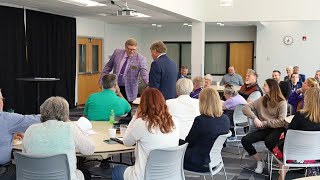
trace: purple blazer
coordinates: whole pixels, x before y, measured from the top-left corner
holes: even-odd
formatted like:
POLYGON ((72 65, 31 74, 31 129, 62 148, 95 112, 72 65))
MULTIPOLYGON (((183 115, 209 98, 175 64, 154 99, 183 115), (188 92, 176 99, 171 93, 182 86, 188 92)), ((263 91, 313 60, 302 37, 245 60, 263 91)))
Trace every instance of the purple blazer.
MULTIPOLYGON (((135 53, 132 57, 128 63, 129 63, 124 73, 123 78, 124 83, 126 88, 126 94, 129 102, 131 102, 137 98, 139 81, 139 74, 144 83, 148 84, 149 78, 148 72, 146 66, 146 58, 140 54, 139 53, 135 53)), ((112 70, 114 74, 118 74, 120 70, 119 66, 122 59, 125 54, 125 50, 123 49, 116 49, 111 57, 109 61, 105 66, 102 72, 99 82, 99 84, 102 84, 102 77, 107 74, 109 74, 112 70)))

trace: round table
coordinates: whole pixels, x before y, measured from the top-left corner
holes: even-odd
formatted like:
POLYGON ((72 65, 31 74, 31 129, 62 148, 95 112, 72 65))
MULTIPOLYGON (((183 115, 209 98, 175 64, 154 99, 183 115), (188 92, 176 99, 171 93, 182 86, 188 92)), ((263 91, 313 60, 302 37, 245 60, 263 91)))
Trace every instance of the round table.
MULTIPOLYGON (((122 144, 117 143, 115 144, 108 144, 103 141, 109 139, 108 130, 112 126, 106 121, 91 121, 93 127, 92 128, 97 134, 88 136, 94 142, 95 146, 95 151, 93 155, 98 155, 103 157, 104 159, 112 155, 122 153, 133 152, 135 148, 135 146, 125 146, 122 144)), ((13 150, 16 150, 21 151, 22 149, 22 145, 15 145, 14 147, 13 145, 13 150)), ((117 133, 117 137, 121 135, 117 133)), ((72 123, 74 122, 69 122, 72 123)))
POLYGON ((294 179, 297 180, 320 180, 320 176, 309 176, 311 177, 306 177, 294 179))

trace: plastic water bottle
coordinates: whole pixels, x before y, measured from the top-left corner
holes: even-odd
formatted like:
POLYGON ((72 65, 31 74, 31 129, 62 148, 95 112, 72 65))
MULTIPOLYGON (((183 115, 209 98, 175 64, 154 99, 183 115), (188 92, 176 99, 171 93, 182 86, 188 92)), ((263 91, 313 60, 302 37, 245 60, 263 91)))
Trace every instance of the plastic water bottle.
POLYGON ((114 110, 111 110, 109 116, 109 122, 112 126, 113 125, 115 121, 115 117, 114 110))

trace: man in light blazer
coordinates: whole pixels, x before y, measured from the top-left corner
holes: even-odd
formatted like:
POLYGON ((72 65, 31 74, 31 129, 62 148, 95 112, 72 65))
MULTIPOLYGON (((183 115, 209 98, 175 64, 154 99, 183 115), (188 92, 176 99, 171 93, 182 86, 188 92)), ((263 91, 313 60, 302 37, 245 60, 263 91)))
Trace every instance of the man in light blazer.
POLYGON ((151 55, 154 60, 151 65, 151 67, 149 75, 149 86, 155 88, 159 89, 162 93, 166 100, 176 98, 176 83, 178 71, 177 66, 177 64, 166 55, 166 49, 167 51, 165 44, 161 41, 152 44, 150 48, 151 54, 151 55))
POLYGON ((109 61, 105 66, 100 77, 99 84, 102 84, 102 78, 105 74, 109 74, 111 71, 118 76, 118 84, 121 92, 125 99, 127 99, 130 103, 137 98, 139 81, 139 75, 146 85, 148 83, 149 79, 147 70, 146 65, 146 58, 140 54, 136 52, 137 50, 137 41, 131 38, 126 41, 125 45, 125 49, 116 49, 111 57, 109 61))

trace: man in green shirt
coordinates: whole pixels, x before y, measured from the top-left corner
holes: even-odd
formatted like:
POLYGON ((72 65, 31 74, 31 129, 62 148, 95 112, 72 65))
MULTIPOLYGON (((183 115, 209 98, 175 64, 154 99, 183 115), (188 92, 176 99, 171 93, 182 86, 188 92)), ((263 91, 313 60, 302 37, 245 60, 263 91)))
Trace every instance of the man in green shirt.
POLYGON ((90 95, 85 105, 84 110, 84 116, 86 116, 89 120, 94 121, 108 121, 109 119, 109 115, 111 110, 115 110, 114 111, 115 116, 120 116, 130 112, 131 108, 130 105, 122 95, 119 88, 117 84, 117 76, 114 74, 108 74, 104 76, 102 80, 103 90, 102 92, 94 93, 90 95))

